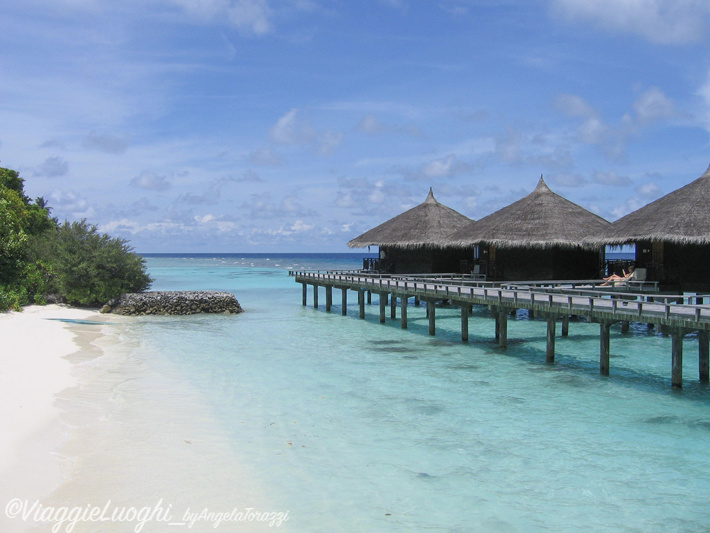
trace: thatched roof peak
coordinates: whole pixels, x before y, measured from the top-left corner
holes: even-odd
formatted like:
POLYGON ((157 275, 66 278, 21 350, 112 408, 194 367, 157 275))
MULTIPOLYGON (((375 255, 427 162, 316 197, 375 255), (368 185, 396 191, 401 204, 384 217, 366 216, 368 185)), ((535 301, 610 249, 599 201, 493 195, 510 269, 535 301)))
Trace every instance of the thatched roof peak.
POLYGON ((435 199, 432 188, 431 187, 424 202, 366 232, 347 243, 349 247, 364 247, 372 245, 386 245, 413 248, 436 246, 443 242, 448 235, 467 224, 473 220, 442 204, 435 199))
POLYGON ((662 241, 680 244, 710 244, 710 165, 707 170, 698 178, 692 182, 617 220, 606 231, 588 239, 590 243, 619 244, 646 241, 662 241))
POLYGON ((454 246, 466 247, 481 243, 486 243, 501 247, 528 247, 545 248, 554 246, 571 247, 582 246, 584 238, 598 233, 610 226, 609 222, 553 192, 547 185, 541 176, 536 188, 525 197, 452 234, 446 242, 454 246))

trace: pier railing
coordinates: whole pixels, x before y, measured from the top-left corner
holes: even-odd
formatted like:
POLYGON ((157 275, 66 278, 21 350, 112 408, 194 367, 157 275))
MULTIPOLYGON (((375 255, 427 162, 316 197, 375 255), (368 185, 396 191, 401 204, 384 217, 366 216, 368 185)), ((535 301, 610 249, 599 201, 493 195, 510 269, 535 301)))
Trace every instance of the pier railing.
POLYGON ((701 303, 709 299, 704 295, 663 295, 659 293, 636 292, 590 284, 590 280, 550 282, 525 282, 521 283, 474 281, 448 275, 409 276, 385 274, 364 274, 358 271, 293 271, 291 275, 298 281, 318 285, 332 285, 339 289, 346 285, 355 290, 359 289, 379 292, 408 294, 422 299, 453 300, 459 303, 490 305, 531 309, 553 313, 581 314, 594 317, 654 323, 663 325, 710 328, 710 306, 701 303))

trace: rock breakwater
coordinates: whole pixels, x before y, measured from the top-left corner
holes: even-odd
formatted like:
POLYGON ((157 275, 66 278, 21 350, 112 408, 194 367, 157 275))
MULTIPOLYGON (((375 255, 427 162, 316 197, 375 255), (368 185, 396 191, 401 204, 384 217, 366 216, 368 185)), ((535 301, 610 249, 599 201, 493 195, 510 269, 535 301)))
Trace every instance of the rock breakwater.
POLYGON ((213 313, 234 314, 243 312, 242 308, 234 295, 228 292, 212 291, 157 291, 159 292, 126 293, 106 303, 101 309, 100 313, 113 313, 123 315, 185 315, 201 313, 213 313))

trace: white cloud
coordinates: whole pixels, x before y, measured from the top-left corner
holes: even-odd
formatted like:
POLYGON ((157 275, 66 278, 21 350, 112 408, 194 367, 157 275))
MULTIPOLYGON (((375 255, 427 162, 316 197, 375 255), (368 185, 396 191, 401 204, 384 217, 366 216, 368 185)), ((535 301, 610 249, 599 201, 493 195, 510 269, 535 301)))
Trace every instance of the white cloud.
POLYGON ((79 194, 69 191, 55 190, 50 193, 48 201, 49 205, 53 207, 53 214, 60 219, 77 220, 85 218, 91 219, 95 216, 96 210, 90 205, 86 198, 79 194))
POLYGON ((387 128, 372 114, 366 114, 360 121, 357 126, 357 129, 366 133, 371 134, 377 134, 386 132, 387 128))
POLYGON ((582 143, 599 146, 602 151, 610 158, 614 160, 623 160, 629 139, 640 133, 643 129, 658 121, 670 119, 676 116, 675 104, 659 87, 651 87, 640 94, 632 104, 633 112, 626 113, 616 122, 608 123, 597 109, 580 96, 567 94, 558 96, 554 104, 556 109, 571 118, 582 119, 576 131, 576 137, 582 143))
POLYGON ((278 120, 271 130, 271 138, 275 143, 294 145, 311 143, 316 139, 317 135, 315 130, 310 123, 307 118, 303 117, 298 109, 292 109, 281 117, 278 120))
POLYGON ((705 39, 710 11, 710 5, 706 1, 686 0, 551 0, 550 5, 553 14, 565 20, 583 23, 590 22, 601 28, 609 31, 636 34, 656 43, 665 44, 683 44, 697 42, 705 39))
POLYGON ((649 124, 658 120, 672 118, 676 115, 674 102, 669 98, 658 87, 652 87, 640 95, 633 105, 637 118, 641 124, 649 124))
POLYGON ((35 171, 35 175, 49 177, 51 178, 66 175, 69 169, 68 162, 59 156, 55 156, 46 159, 35 171))
POLYGON ((328 155, 332 154, 335 149, 342 143, 343 137, 342 133, 330 130, 325 132, 320 136, 319 141, 319 150, 322 155, 328 155))
POLYGON ((576 95, 565 94, 558 97, 555 103, 556 108, 569 117, 584 119, 582 123, 579 127, 577 131, 578 136, 581 141, 588 144, 600 144, 606 140, 610 129, 601 117, 599 112, 584 99, 576 95))
POLYGON ((215 220, 215 216, 211 214, 206 214, 208 215, 202 216, 197 215, 193 218, 199 223, 207 223, 215 220))
POLYGON ((653 182, 648 182, 643 184, 636 188, 637 193, 641 196, 648 199, 655 199, 661 196, 661 192, 659 187, 653 182))
POLYGON ((135 177, 130 182, 131 186, 145 190, 162 191, 168 190, 172 185, 165 175, 159 175, 149 172, 140 172, 142 173, 135 177))
POLYGON ((457 159, 457 158, 454 154, 450 154, 444 157, 434 160, 427 163, 422 166, 418 174, 421 179, 431 179, 449 177, 468 171, 470 167, 469 165, 457 159))
POLYGON ((380 204, 384 202, 387 197, 384 190, 384 185, 385 185, 383 181, 377 181, 374 185, 374 189, 370 193, 368 197, 368 201, 375 204, 380 204))
POLYGON ((175 4, 181 7, 190 15, 198 18, 205 22, 219 21, 228 24, 243 33, 258 35, 263 35, 272 31, 272 21, 273 12, 266 0, 169 0, 175 4))
MULTIPOLYGON (((270 134, 272 142, 287 145, 308 145, 312 147, 321 155, 330 155, 341 143, 343 139, 342 133, 332 130, 330 130, 320 133, 315 129, 306 115, 301 111, 297 109, 292 109, 277 120, 276 124, 272 128, 270 134)), ((268 152, 263 152, 259 155, 268 156, 268 152)))
POLYGON ((597 110, 593 107, 584 99, 576 95, 566 94, 558 96, 554 106, 566 115, 572 117, 576 117, 587 118, 597 116, 598 114, 597 110))

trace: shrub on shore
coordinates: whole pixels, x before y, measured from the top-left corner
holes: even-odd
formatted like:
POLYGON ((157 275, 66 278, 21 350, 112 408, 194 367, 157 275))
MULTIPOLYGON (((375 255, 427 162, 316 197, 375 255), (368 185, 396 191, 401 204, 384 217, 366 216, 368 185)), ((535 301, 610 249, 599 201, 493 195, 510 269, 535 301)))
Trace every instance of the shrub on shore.
POLYGON ((60 223, 50 216, 50 209, 42 197, 33 201, 24 195, 24 181, 15 170, 0 168, 0 310, 13 309, 19 310, 21 306, 33 303, 43 304, 48 293, 72 305, 97 306, 125 292, 140 292, 147 289, 152 281, 146 271, 144 260, 134 252, 125 240, 99 232, 97 227, 85 221, 60 223))

